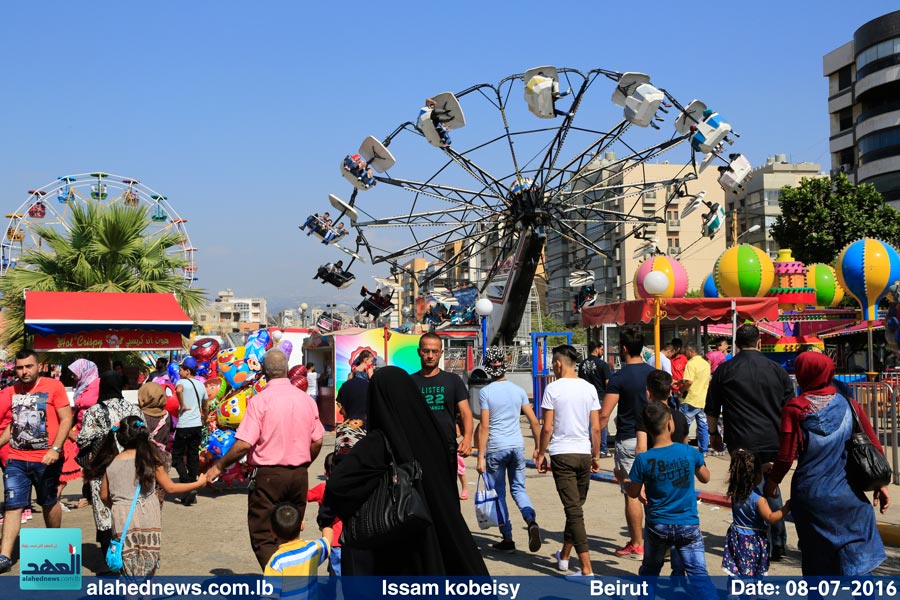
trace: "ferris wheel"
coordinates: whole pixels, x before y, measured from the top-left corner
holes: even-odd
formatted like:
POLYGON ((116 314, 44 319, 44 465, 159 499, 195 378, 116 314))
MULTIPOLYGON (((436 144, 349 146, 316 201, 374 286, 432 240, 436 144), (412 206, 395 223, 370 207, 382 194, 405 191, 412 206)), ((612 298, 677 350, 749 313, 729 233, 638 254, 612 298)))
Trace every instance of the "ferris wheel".
POLYGON ((168 249, 168 253, 182 259, 184 265, 180 272, 190 287, 197 279, 197 267, 195 256, 198 249, 191 244, 186 226, 187 220, 177 214, 166 196, 158 193, 136 179, 100 172, 60 176, 54 181, 41 187, 27 190, 27 197, 14 212, 6 214, 8 221, 5 235, 0 241, 0 276, 18 265, 21 255, 29 249, 42 249, 43 241, 36 227, 48 227, 60 231, 70 231, 72 210, 75 206, 87 204, 110 205, 116 204, 129 207, 146 206, 149 214, 149 222, 144 234, 151 238, 166 233, 175 232, 181 240, 179 244, 168 249))
POLYGON ((429 260, 431 267, 417 274, 420 287, 439 281, 447 287, 470 282, 499 307, 490 318, 494 343, 512 343, 526 308, 532 285, 550 238, 571 250, 547 258, 544 269, 567 269, 571 287, 591 286, 595 275, 584 267, 595 257, 612 257, 624 236, 643 237, 648 224, 661 222, 671 199, 692 196, 687 185, 714 161, 720 163, 720 184, 731 191, 739 188, 746 174, 740 154, 723 155, 724 148, 734 142, 732 127, 697 99, 684 106, 664 89, 653 85, 646 74, 543 66, 506 77, 496 84, 477 84, 456 93, 444 92, 428 97, 415 118, 401 123, 382 139, 370 135, 340 163, 340 173, 353 186, 347 202, 332 194, 329 201, 335 213, 312 214, 302 228, 351 255, 350 266, 321 266, 316 276, 342 289, 355 279, 349 268, 365 256, 375 264, 386 263, 396 276, 414 256, 429 260), (684 143, 684 169, 664 178, 649 177, 644 166, 684 143), (665 207, 649 213, 643 210, 641 198, 651 192, 666 195, 665 207), (356 232, 354 250, 342 239, 350 229, 341 221, 345 216, 356 232), (674 127, 664 131, 660 124, 671 110, 674 127), (612 127, 598 128, 596 122, 613 122, 612 127))

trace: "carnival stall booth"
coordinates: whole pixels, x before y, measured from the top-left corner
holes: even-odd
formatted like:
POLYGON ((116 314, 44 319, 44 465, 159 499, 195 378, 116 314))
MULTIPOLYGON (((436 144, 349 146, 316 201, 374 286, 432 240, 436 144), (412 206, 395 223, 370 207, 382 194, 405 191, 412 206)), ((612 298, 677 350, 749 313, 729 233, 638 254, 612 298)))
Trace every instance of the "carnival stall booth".
MULTIPOLYGON (((27 291, 25 295, 25 332, 32 337, 30 344, 37 352, 139 352, 149 350, 180 350, 184 348, 183 338, 190 335, 194 322, 182 309, 174 295, 164 293, 62 292, 27 291)), ((127 399, 137 402, 135 390, 125 390, 127 399)))
POLYGON ((341 419, 336 407, 335 400, 342 384, 348 380, 351 374, 352 364, 358 355, 365 350, 372 351, 378 366, 391 365, 400 367, 410 373, 418 372, 420 365, 417 350, 420 336, 399 333, 386 328, 369 329, 359 328, 350 328, 328 334, 321 334, 314 330, 309 337, 305 339, 303 349, 308 361, 314 363, 325 373, 330 373, 328 386, 319 387, 318 405, 322 424, 330 428, 341 419))

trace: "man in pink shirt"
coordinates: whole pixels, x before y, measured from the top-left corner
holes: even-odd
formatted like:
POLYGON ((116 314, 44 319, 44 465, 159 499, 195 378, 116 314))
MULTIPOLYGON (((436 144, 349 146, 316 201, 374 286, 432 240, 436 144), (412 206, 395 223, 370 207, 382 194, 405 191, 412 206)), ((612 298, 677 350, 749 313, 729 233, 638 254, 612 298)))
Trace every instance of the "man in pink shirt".
POLYGON ((250 400, 244 417, 236 432, 236 441, 229 452, 207 471, 208 481, 214 481, 222 471, 249 453, 248 460, 255 468, 251 477, 248 500, 248 526, 252 548, 262 569, 279 546, 271 531, 270 514, 278 503, 289 502, 297 507, 302 517, 307 503, 308 479, 307 468, 320 452, 325 429, 319 420, 317 406, 310 396, 293 386, 288 378, 288 363, 286 355, 281 350, 273 349, 266 353, 263 362, 263 369, 268 382, 264 389, 250 400))

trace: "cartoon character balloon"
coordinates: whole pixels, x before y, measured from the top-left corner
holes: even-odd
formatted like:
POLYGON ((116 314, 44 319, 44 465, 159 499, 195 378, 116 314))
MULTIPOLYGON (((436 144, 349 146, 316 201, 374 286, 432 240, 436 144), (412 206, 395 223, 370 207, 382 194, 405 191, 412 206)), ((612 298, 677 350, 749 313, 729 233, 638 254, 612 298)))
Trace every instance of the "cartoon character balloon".
POLYGON ((841 251, 836 262, 836 272, 839 282, 848 293, 855 298, 860 305, 863 320, 870 321, 876 320, 879 301, 887 292, 889 287, 900 280, 900 256, 891 245, 876 239, 864 238, 850 244, 841 251))
POLYGON ((213 338, 197 338, 190 347, 189 354, 198 361, 198 365, 197 374, 205 377, 210 375, 216 371, 216 358, 220 348, 220 343, 213 338))
POLYGON ((272 340, 268 330, 261 329, 250 333, 245 344, 247 365, 251 371, 258 372, 262 370, 262 362, 266 351, 272 347, 272 340))
POLYGON ((212 453, 215 458, 221 458, 229 451, 236 441, 235 431, 226 429, 218 429, 211 433, 205 449, 212 453))
POLYGON ((220 351, 218 357, 218 369, 220 374, 232 389, 240 388, 247 380, 251 375, 251 370, 245 359, 246 355, 246 348, 243 346, 232 348, 228 348, 220 351))
POLYGON ((245 413, 248 400, 255 393, 252 387, 248 387, 234 392, 223 400, 218 409, 218 423, 220 427, 227 428, 236 428, 241 422, 245 413))

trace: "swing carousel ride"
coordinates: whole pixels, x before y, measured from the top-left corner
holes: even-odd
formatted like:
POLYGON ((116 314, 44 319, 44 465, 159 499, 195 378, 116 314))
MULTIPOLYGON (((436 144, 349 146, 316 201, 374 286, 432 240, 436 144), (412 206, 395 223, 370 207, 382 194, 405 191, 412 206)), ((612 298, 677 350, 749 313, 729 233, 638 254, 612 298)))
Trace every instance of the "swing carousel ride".
MULTIPOLYGON (((343 289, 356 281, 350 267, 357 261, 388 265, 393 279, 404 271, 417 278, 420 289, 452 294, 454 287, 473 286, 496 305, 489 325, 493 343, 511 343, 519 328, 539 265, 546 270, 563 269, 581 304, 594 302, 594 273, 586 268, 594 257, 607 257, 623 236, 643 237, 648 256, 658 251, 655 240, 644 235, 647 224, 663 222, 665 207, 647 215, 640 206, 645 193, 661 191, 668 201, 685 199, 693 211, 705 203, 704 235, 711 238, 722 227, 724 208, 703 200, 703 192, 687 188, 714 161, 720 173, 718 181, 726 191, 737 191, 751 167, 744 156, 725 152, 736 136, 730 125, 698 99, 683 105, 665 89, 654 85, 646 74, 543 66, 506 77, 496 84, 477 84, 455 93, 443 92, 427 98, 415 118, 397 125, 385 138, 367 136, 355 151, 340 160, 340 173, 352 187, 347 201, 331 194, 329 211, 311 215, 300 228, 350 257, 318 268, 317 279, 343 289), (684 144, 685 167, 671 179, 649 180, 641 166, 684 144), (569 251, 542 264, 548 236, 559 238, 569 251), (429 268, 414 274, 407 265, 416 256, 429 261, 429 268), (594 101, 605 82, 613 105, 594 101), (605 120, 616 124, 604 130, 591 125, 605 120), (674 120, 669 134, 661 124, 668 116, 674 120), (423 178, 406 174, 431 173, 423 178)), ((382 316, 390 310, 391 293, 376 295, 363 287, 363 308, 371 315, 382 316)))

